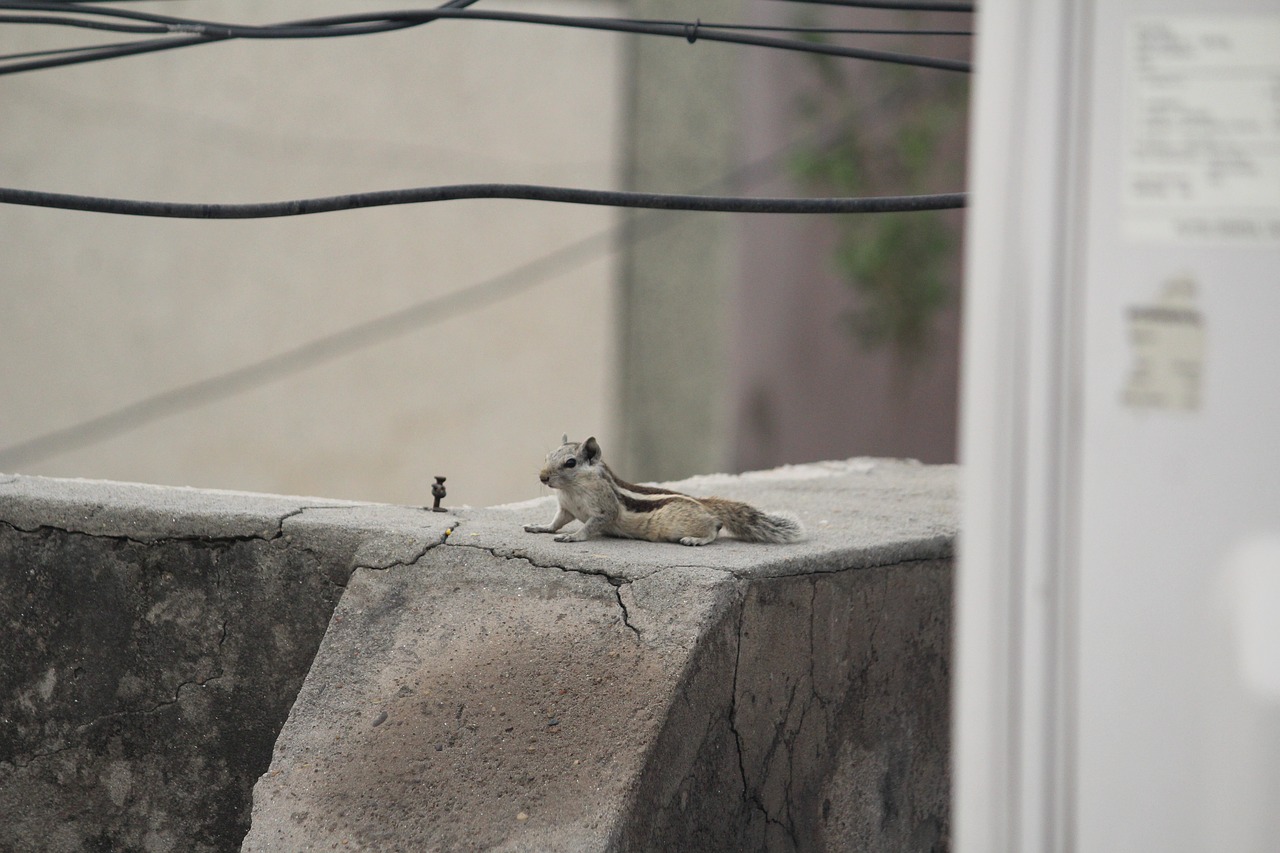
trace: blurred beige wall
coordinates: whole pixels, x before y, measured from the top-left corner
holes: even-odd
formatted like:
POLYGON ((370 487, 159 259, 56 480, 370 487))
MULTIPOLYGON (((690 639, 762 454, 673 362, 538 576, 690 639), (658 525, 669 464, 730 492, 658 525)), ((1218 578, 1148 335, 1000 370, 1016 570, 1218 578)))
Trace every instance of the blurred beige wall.
MULTIPOLYGON (((326 40, 226 42, 0 78, 0 186, 149 200, 252 202, 451 183, 500 181, 610 188, 618 181, 621 38, 606 33, 484 22, 442 21, 403 32, 326 40)), ((458 201, 268 220, 210 222, 136 218, 0 205, 0 450, 178 387, 235 370, 353 326, 502 275, 615 227, 611 209, 512 201, 458 201)), ((613 240, 606 237, 549 270, 517 277, 527 290, 214 402, 205 403, 85 446, 0 470, 423 504, 433 475, 447 475, 451 503, 485 504, 537 496, 536 468, 562 432, 597 435, 609 447, 613 400, 613 240)), ((352 2, 204 2, 166 2, 163 13, 245 23, 265 23, 354 11, 352 2)), ((0 26, 2 53, 108 40, 86 31, 0 26)), ((523 2, 520 10, 612 15, 618 8, 606 2, 523 2)))

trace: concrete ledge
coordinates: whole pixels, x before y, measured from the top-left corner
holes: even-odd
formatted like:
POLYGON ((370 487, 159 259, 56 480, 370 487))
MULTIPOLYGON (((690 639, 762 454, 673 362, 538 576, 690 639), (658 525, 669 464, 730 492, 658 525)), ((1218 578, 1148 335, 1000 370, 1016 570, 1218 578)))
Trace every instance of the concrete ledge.
POLYGON ((246 851, 381 849, 625 850, 945 849, 947 841, 948 666, 954 471, 908 463, 858 460, 737 478, 703 478, 678 485, 696 494, 711 492, 797 512, 813 533, 794 546, 762 546, 723 540, 704 548, 613 540, 573 544, 523 532, 522 525, 553 515, 553 499, 460 514, 446 542, 415 565, 355 572, 256 792, 246 851))
POLYGON ((799 513, 811 538, 790 547, 724 541, 703 548, 609 540, 570 544, 523 532, 522 524, 551 517, 554 500, 439 515, 410 508, 0 476, 0 626, 17 641, 0 663, 0 812, 17 817, 0 827, 2 849, 231 850, 368 849, 635 850, 946 849, 948 662, 955 470, 882 460, 851 460, 736 477, 698 478, 681 486, 799 513))
POLYGON ((153 851, 220 851, 237 849, 248 827, 250 795, 354 566, 411 561, 442 540, 448 523, 429 513, 339 502, 98 482, 9 476, 0 479, 0 628, 7 646, 0 658, 0 815, 0 849, 8 851, 140 850, 153 851))

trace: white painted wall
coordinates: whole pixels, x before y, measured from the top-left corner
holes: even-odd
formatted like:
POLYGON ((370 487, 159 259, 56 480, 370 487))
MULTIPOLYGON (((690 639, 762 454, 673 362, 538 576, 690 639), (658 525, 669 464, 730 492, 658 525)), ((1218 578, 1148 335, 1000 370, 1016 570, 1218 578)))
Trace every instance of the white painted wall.
MULTIPOLYGON (((483 22, 443 21, 398 33, 326 40, 222 43, 0 78, 0 186, 169 201, 251 202, 450 183, 504 181, 608 188, 616 186, 622 40, 605 33, 483 22)), ((462 201, 269 220, 214 222, 149 219, 0 206, 0 455, 2 449, 174 388, 236 369, 361 323, 505 274, 614 226, 616 214, 608 209, 506 201, 462 201)), ((578 437, 594 431, 608 447, 611 412, 613 242, 606 240, 517 295, 264 385, 79 449, 3 468, 50 475, 93 477, 421 504, 429 501, 432 475, 447 475, 451 503, 485 504, 537 496, 541 457, 565 430, 578 437)), ((348 1, 164 3, 163 13, 249 23, 291 20, 364 8, 348 1)), ((0 53, 109 40, 96 33, 0 25, 0 53)), ((559 1, 518 4, 520 8, 576 14, 616 12, 612 3, 559 1)))

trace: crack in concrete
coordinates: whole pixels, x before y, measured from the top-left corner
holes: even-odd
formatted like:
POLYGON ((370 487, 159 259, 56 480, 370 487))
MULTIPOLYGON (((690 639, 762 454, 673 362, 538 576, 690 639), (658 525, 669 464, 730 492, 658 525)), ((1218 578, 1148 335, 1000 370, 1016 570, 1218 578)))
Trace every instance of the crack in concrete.
POLYGON ((743 801, 748 808, 758 812, 767 825, 775 826, 785 833, 793 849, 800 849, 792 790, 792 780, 794 776, 794 744, 807 713, 808 703, 803 703, 800 722, 788 738, 785 730, 799 687, 799 681, 792 685, 788 697, 786 710, 775 725, 774 735, 763 761, 762 771, 767 775, 777 749, 781 745, 787 749, 788 774, 783 787, 785 820, 774 816, 765 805, 760 790, 762 783, 753 785, 746 766, 744 739, 738 725, 739 679, 746 613, 745 598, 740 604, 728 723, 736 745, 743 801))
MULTIPOLYGON (((425 557, 427 553, 440 546, 446 544, 448 539, 454 528, 449 528, 440 537, 438 541, 426 543, 412 558, 405 560, 395 560, 383 565, 377 565, 357 564, 352 567, 352 572, 363 569, 373 571, 387 571, 398 568, 414 567, 425 557)), ((345 585, 334 584, 341 586, 345 589, 345 585)))
POLYGON ((796 802, 793 796, 793 784, 797 777, 795 765, 796 759, 796 741, 802 731, 812 703, 806 702, 800 706, 800 716, 786 744, 788 760, 787 770, 788 774, 784 787, 784 802, 786 809, 787 822, 786 828, 794 846, 799 849, 798 827, 799 823, 796 806, 796 802))
POLYGON ((798 827, 799 823, 793 789, 796 778, 796 742, 802 732, 811 707, 815 698, 822 707, 822 700, 818 697, 814 672, 815 660, 815 613, 817 576, 810 578, 808 687, 806 699, 799 704, 798 720, 791 724, 797 696, 804 676, 793 685, 788 698, 786 708, 777 727, 765 764, 766 768, 772 766, 775 752, 778 747, 784 748, 786 753, 786 776, 783 786, 783 816, 775 819, 765 810, 766 821, 781 827, 786 833, 794 849, 801 849, 798 827))
POLYGON ((587 568, 568 567, 554 563, 546 564, 537 562, 524 551, 519 549, 507 549, 475 543, 457 542, 448 544, 453 547, 471 548, 484 551, 497 558, 509 560, 519 560, 537 568, 552 569, 586 575, 591 575, 603 577, 616 586, 625 583, 631 583, 630 579, 623 575, 615 575, 603 570, 594 570, 587 568))
POLYGON ((774 758, 779 748, 786 749, 788 775, 783 784, 783 804, 785 820, 773 816, 758 795, 756 801, 766 820, 783 828, 794 841, 794 816, 790 796, 791 772, 794 762, 793 747, 798 728, 789 732, 788 727, 799 686, 799 681, 791 685, 785 709, 776 723, 773 736, 762 763, 763 772, 768 776, 774 763, 774 758))
POLYGON ((628 583, 615 584, 615 595, 617 602, 622 614, 622 623, 633 632, 638 640, 641 639, 641 632, 629 621, 629 611, 622 597, 621 591, 624 586, 629 586, 628 583))
POLYGON ((766 774, 773 762, 774 757, 779 747, 786 745, 786 725, 789 719, 799 686, 799 681, 791 685, 788 695, 785 708, 775 723, 773 736, 761 762, 766 774))
POLYGON ((863 600, 862 608, 867 612, 875 611, 876 617, 867 636, 867 647, 860 665, 855 665, 856 669, 850 680, 848 691, 856 691, 857 701, 857 710, 861 726, 865 727, 868 708, 871 701, 871 686, 873 670, 878 660, 877 645, 877 635, 886 618, 888 606, 889 575, 886 571, 880 591, 878 606, 873 608, 874 587, 869 583, 861 592, 863 600))
MULTIPOLYGON (((184 689, 191 687, 203 687, 222 678, 226 673, 220 662, 213 673, 202 679, 192 679, 181 682, 174 688, 172 699, 167 699, 147 708, 130 709, 108 713, 78 725, 63 737, 68 739, 81 736, 93 728, 109 721, 132 716, 149 716, 160 712, 179 703, 184 689)), ((35 763, 67 751, 86 748, 83 743, 66 745, 50 750, 28 754, 24 762, 16 756, 11 760, 0 760, 0 763, 8 764, 17 769, 26 769, 35 763)), ((229 623, 225 619, 221 626, 216 647, 219 653, 227 638, 229 623)))
POLYGON ((742 797, 745 805, 759 807, 752 796, 745 764, 743 737, 737 726, 739 692, 738 681, 741 668, 741 654, 743 642, 743 629, 745 618, 745 599, 739 603, 739 609, 734 664, 732 678, 729 714, 728 719, 730 731, 734 738, 737 752, 738 766, 742 783, 742 797))
MULTIPOLYGON (((0 526, 19 533, 38 534, 51 532, 69 536, 82 536, 144 546, 175 544, 195 544, 216 547, 223 547, 246 542, 273 542, 284 537, 284 526, 287 521, 309 510, 319 509, 342 508, 338 505, 301 506, 284 514, 275 521, 273 531, 238 534, 208 535, 197 533, 140 538, 126 534, 83 531, 52 524, 41 524, 28 529, 6 519, 0 519, 0 526)), ((87 517, 91 518, 101 512, 102 507, 94 507, 87 517)))
POLYGON ((837 699, 833 697, 824 697, 820 691, 816 675, 817 646, 816 641, 816 606, 818 579, 815 575, 811 580, 811 596, 809 612, 809 646, 810 650, 809 673, 812 698, 816 700, 821 708, 825 710, 836 703, 837 699))
POLYGON ((620 622, 635 635, 638 642, 642 638, 638 628, 631 623, 629 611, 621 596, 620 589, 633 582, 624 576, 612 575, 605 571, 594 571, 590 569, 567 567, 554 564, 546 565, 536 562, 525 553, 517 550, 507 552, 499 548, 472 543, 456 542, 452 543, 446 542, 442 543, 454 547, 461 547, 484 551, 496 558, 506 560, 518 560, 537 568, 558 570, 562 572, 579 574, 604 578, 614 589, 615 600, 620 610, 620 622))

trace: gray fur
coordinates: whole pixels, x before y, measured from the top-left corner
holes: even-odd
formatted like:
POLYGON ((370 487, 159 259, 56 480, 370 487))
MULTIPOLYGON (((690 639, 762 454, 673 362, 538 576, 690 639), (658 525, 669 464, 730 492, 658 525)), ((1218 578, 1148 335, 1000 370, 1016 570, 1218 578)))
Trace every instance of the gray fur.
POLYGON ((557 513, 548 525, 527 525, 524 530, 535 533, 556 533, 574 518, 583 524, 575 533, 555 536, 557 542, 579 542, 602 536, 676 542, 691 546, 713 543, 721 529, 743 541, 767 543, 791 543, 803 537, 803 528, 796 517, 788 513, 767 513, 745 503, 714 497, 700 499, 659 487, 634 485, 618 478, 603 461, 601 449, 594 436, 581 443, 569 442, 566 434, 561 446, 550 453, 539 477, 545 485, 557 490, 558 502, 557 513))

